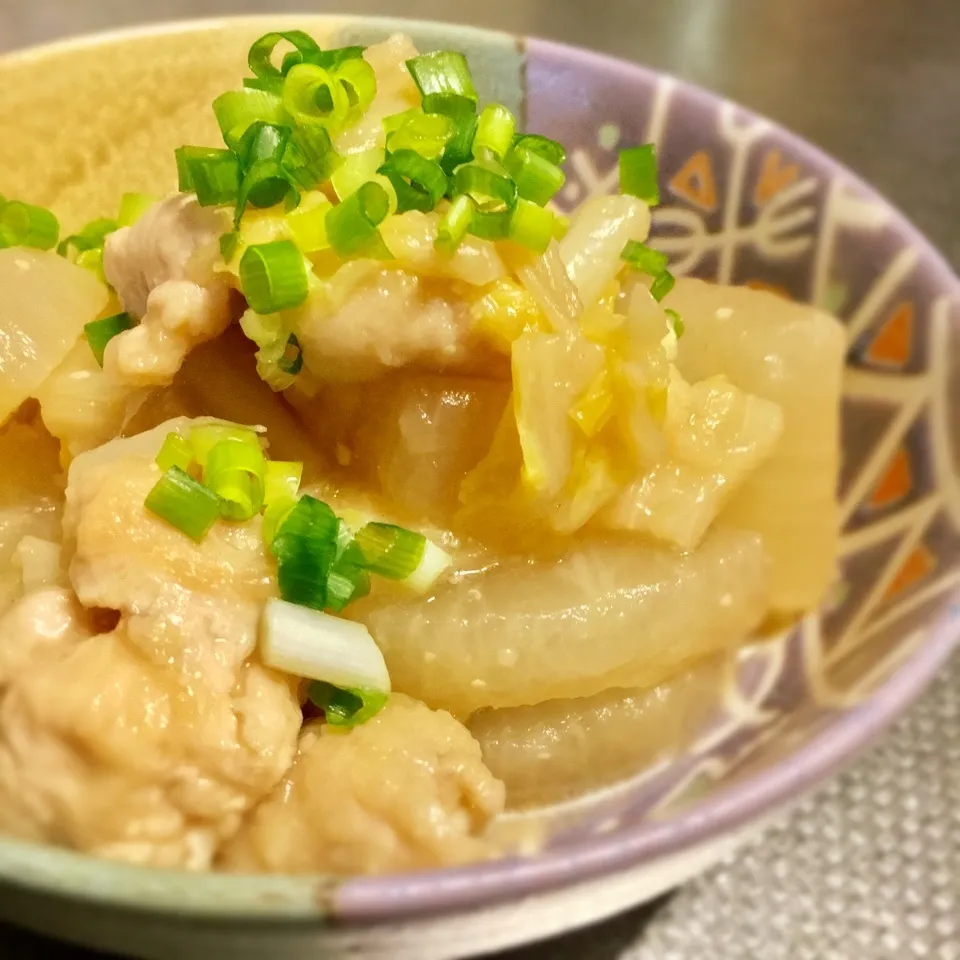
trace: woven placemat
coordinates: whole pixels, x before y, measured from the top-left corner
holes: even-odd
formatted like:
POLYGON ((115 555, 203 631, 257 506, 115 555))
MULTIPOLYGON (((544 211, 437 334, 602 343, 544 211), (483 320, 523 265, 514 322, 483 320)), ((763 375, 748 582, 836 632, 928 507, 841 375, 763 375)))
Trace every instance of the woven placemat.
POLYGON ((957 656, 927 694, 867 757, 804 803, 787 819, 705 876, 689 884, 651 916, 642 910, 548 943, 502 954, 496 960, 915 960, 960 960, 960 660, 957 656))

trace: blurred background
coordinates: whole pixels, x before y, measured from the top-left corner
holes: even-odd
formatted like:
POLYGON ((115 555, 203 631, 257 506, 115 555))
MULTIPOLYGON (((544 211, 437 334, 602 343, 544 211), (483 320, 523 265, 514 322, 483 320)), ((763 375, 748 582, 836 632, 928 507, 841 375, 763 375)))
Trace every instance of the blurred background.
MULTIPOLYGON (((856 170, 895 202, 960 268, 960 60, 960 0, 569 0, 229 0, 0 0, 0 52, 71 35, 162 20, 268 12, 344 12, 454 21, 583 46, 639 62, 707 87, 789 126, 856 170)), ((499 960, 792 960, 960 960, 960 817, 960 662, 871 755, 732 862, 693 883, 669 901, 548 944, 504 954, 499 960)), ((92 954, 60 949, 0 927, 0 957, 11 960, 87 960, 92 954)))

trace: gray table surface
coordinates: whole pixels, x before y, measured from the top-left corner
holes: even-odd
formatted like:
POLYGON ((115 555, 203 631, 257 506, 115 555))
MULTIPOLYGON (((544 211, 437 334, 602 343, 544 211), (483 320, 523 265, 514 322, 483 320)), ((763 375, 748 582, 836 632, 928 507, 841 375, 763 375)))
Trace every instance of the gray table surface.
MULTIPOLYGON (((71 34, 155 20, 234 13, 296 11, 361 13, 454 20, 587 46, 660 68, 723 94, 788 125, 858 171, 895 202, 960 267, 960 108, 960 0, 483 0, 474 4, 445 0, 165 0, 0 0, 0 51, 71 34)), ((502 954, 498 960, 741 960, 903 960, 914 957, 960 960, 960 661, 876 751, 743 855, 686 888, 652 918, 649 908, 551 943, 502 954)), ((90 954, 63 951, 0 927, 0 957, 90 959, 90 954)))

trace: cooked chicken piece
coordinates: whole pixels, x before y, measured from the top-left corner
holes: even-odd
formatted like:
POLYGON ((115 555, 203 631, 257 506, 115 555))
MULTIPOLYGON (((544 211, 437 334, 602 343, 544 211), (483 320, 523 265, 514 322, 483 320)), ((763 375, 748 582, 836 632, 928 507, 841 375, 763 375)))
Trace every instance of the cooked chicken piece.
POLYGON ((70 469, 65 517, 66 546, 73 585, 83 604, 120 611, 120 623, 109 633, 94 634, 60 592, 43 591, 25 599, 0 626, 0 825, 9 831, 117 859, 165 867, 208 868, 217 846, 237 830, 245 813, 274 788, 293 759, 301 718, 295 680, 266 669, 254 656, 259 603, 274 591, 256 524, 218 524, 199 546, 144 509, 144 498, 159 475, 152 458, 169 425, 150 436, 121 440, 76 458, 70 469))
POLYGON ((115 288, 127 312, 140 320, 139 325, 111 340, 104 354, 104 370, 121 383, 137 386, 164 385, 170 383, 192 347, 220 335, 232 319, 230 286, 199 260, 215 248, 218 238, 230 228, 223 211, 201 207, 193 195, 177 194, 151 207, 137 223, 108 236, 104 251, 104 269, 108 280, 115 288))
POLYGON ((295 315, 295 329, 300 340, 305 366, 318 379, 333 382, 367 381, 382 375, 392 368, 411 366, 433 370, 490 368, 492 358, 471 329, 470 305, 466 300, 457 298, 448 283, 443 285, 401 269, 382 267, 377 261, 361 260, 344 265, 326 287, 318 289, 295 315))
POLYGON ((504 808, 504 787, 482 764, 479 747, 463 726, 442 710, 437 712, 406 696, 394 694, 383 711, 370 721, 346 733, 318 724, 305 727, 297 759, 282 784, 257 808, 219 858, 221 867, 235 871, 282 872, 382 873, 462 863, 491 855, 495 848, 482 834, 490 819, 504 808))

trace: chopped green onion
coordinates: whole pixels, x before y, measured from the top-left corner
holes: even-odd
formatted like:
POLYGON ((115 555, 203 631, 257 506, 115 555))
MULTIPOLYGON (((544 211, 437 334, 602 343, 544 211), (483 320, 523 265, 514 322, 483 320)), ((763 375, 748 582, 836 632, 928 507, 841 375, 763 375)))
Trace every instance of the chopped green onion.
POLYGON ((440 160, 444 172, 451 176, 457 167, 471 160, 474 137, 477 126, 477 103, 470 98, 451 94, 434 94, 424 98, 422 107, 425 113, 445 116, 452 122, 453 129, 445 146, 440 160))
POLYGON ((355 539, 361 550, 370 571, 386 578, 397 580, 403 580, 414 572, 422 559, 427 541, 423 535, 392 524, 376 522, 372 522, 364 525, 357 533, 355 539))
POLYGON ((83 251, 76 257, 75 264, 91 272, 102 282, 106 283, 106 279, 103 271, 103 248, 95 248, 83 251))
POLYGON ((328 131, 320 125, 294 128, 283 158, 283 166, 304 189, 312 189, 327 180, 334 172, 341 162, 341 158, 334 148, 328 131))
POLYGON ((392 183, 398 199, 397 212, 402 213, 408 210, 432 211, 443 197, 448 189, 448 179, 440 164, 425 158, 412 150, 402 149, 393 152, 378 172, 388 177, 392 183))
MULTIPOLYGON (((235 152, 244 168, 248 168, 259 161, 266 160, 282 161, 291 132, 289 128, 259 120, 250 124, 236 145, 235 152)), ((265 207, 273 204, 260 204, 265 207)))
POLYGON ((231 151, 200 147, 184 146, 175 151, 179 180, 179 189, 183 192, 195 192, 199 203, 204 206, 231 204, 236 201, 240 185, 240 168, 238 158, 231 151))
POLYGON ((264 544, 268 549, 272 549, 272 544, 277 532, 290 513, 297 505, 297 498, 290 496, 285 496, 268 503, 263 513, 262 528, 262 537, 264 544))
MULTIPOLYGON (((341 549, 332 566, 327 579, 327 608, 340 613, 349 603, 370 593, 370 577, 366 567, 365 556, 356 541, 345 531, 345 542, 341 544, 341 549)), ((346 531, 344 526, 341 522, 341 530, 346 531)))
POLYGON ((449 208, 439 222, 435 242, 435 247, 444 253, 451 255, 456 251, 470 227, 477 207, 468 195, 462 195, 455 198, 451 203, 449 208))
POLYGON ((562 166, 566 160, 566 151, 561 143, 545 136, 533 134, 519 134, 514 141, 514 149, 526 149, 556 166, 562 166))
POLYGON ((653 143, 622 150, 619 156, 620 189, 623 194, 638 197, 650 206, 658 204, 660 199, 658 182, 657 163, 653 143))
POLYGON ((189 441, 193 450, 195 462, 205 468, 210 450, 218 444, 226 440, 230 439, 245 443, 259 443, 257 435, 252 429, 235 425, 223 423, 208 423, 192 427, 189 437, 189 441))
POLYGON ((193 461, 194 455, 192 446, 185 438, 175 433, 169 433, 165 439, 156 458, 157 465, 164 471, 176 466, 184 471, 188 470, 193 461))
POLYGON ((401 115, 404 119, 397 128, 388 131, 386 141, 387 150, 392 153, 401 150, 411 150, 428 159, 436 159, 442 156, 455 131, 454 123, 449 117, 439 114, 428 114, 414 110, 401 115))
POLYGON ((480 156, 483 150, 488 150, 498 159, 502 159, 512 145, 516 128, 516 117, 502 104, 488 104, 480 113, 473 142, 473 152, 475 156, 480 156))
POLYGON ((298 492, 302 478, 303 464, 299 462, 275 461, 267 461, 264 476, 264 503, 268 505, 284 497, 289 498, 295 497, 298 492))
POLYGON ((440 51, 426 54, 406 61, 407 68, 423 97, 436 94, 454 94, 465 97, 476 102, 479 98, 473 83, 468 63, 463 54, 455 51, 440 51))
POLYGON ((288 72, 294 65, 304 62, 316 62, 322 55, 321 47, 307 34, 299 29, 290 31, 272 32, 264 35, 254 42, 249 51, 248 64, 250 69, 259 80, 278 81, 286 74, 272 64, 272 56, 277 45, 282 41, 288 42, 295 48, 298 58, 296 61, 284 59, 288 72))
POLYGON ((414 571, 402 581, 403 585, 412 591, 421 594, 426 593, 436 582, 442 574, 452 566, 453 560, 449 554, 431 541, 427 540, 422 558, 414 571))
POLYGON ((302 350, 300 346, 299 341, 295 334, 291 333, 285 345, 284 351, 277 362, 279 369, 284 373, 291 375, 296 375, 300 373, 303 365, 303 361, 302 350))
POLYGON ((621 253, 621 259, 637 271, 645 273, 655 277, 667 269, 669 260, 667 255, 636 241, 628 241, 621 253))
POLYGON ((56 247, 60 229, 59 222, 54 214, 45 208, 17 201, 4 201, 0 206, 0 248, 19 246, 47 250, 56 247))
POLYGON ((388 695, 390 689, 390 678, 382 654, 366 628, 361 624, 312 609, 274 598, 266 602, 261 620, 260 655, 265 665, 298 676, 325 682, 346 689, 369 689, 388 695))
POLYGON ((105 349, 110 340, 114 337, 136 325, 136 321, 126 312, 89 322, 84 327, 86 338, 92 352, 98 364, 102 367, 105 349))
POLYGON ((344 61, 335 71, 335 76, 342 86, 348 98, 350 106, 346 121, 348 126, 361 118, 368 108, 376 95, 377 89, 376 75, 372 67, 363 58, 354 58, 344 61))
POLYGON ((309 281, 302 253, 291 240, 281 240, 265 244, 254 245, 247 248, 240 262, 239 269, 241 287, 249 305, 256 313, 267 314, 297 307, 305 301, 309 290, 309 281))
POLYGON ((310 206, 301 205, 286 216, 286 224, 292 239, 303 253, 308 254, 329 247, 326 231, 326 215, 333 205, 328 201, 323 200, 310 206))
POLYGON ((178 466, 169 468, 151 490, 145 501, 145 507, 194 540, 200 541, 220 515, 220 500, 214 492, 195 480, 178 466))
POLYGON ((511 178, 479 163, 470 163, 459 167, 454 174, 453 190, 455 195, 467 195, 474 201, 479 209, 486 212, 511 211, 515 207, 517 199, 517 186, 511 178))
POLYGON ((344 200, 376 175, 377 171, 385 162, 385 149, 376 147, 346 157, 331 177, 331 182, 338 198, 344 200))
POLYGON ((263 159, 254 163, 244 176, 236 203, 234 219, 234 228, 239 228, 242 217, 248 203, 259 208, 272 207, 286 197, 287 209, 294 209, 299 202, 300 194, 291 176, 278 161, 271 159, 263 159))
POLYGON ((545 252, 553 239, 554 231, 554 215, 551 211, 528 200, 520 199, 512 214, 510 224, 510 239, 540 254, 545 252))
POLYGON ((369 181, 341 203, 330 209, 326 216, 326 227, 328 240, 339 256, 344 257, 359 253, 379 236, 378 226, 389 213, 389 198, 382 185, 369 181))
POLYGON ((221 235, 219 239, 219 248, 221 256, 225 263, 230 263, 235 255, 240 239, 239 231, 235 229, 227 233, 221 235))
POLYGON ((635 241, 628 241, 621 253, 621 259, 636 270, 650 275, 653 279, 650 289, 651 294, 657 302, 661 301, 674 286, 675 279, 667 268, 668 262, 668 255, 635 241))
POLYGON ((519 196, 542 206, 551 200, 565 183, 565 174, 560 167, 522 143, 514 147, 506 157, 504 163, 505 167, 516 182, 519 196))
POLYGON ((242 521, 248 520, 260 512, 264 501, 264 476, 266 468, 266 461, 259 442, 245 442, 235 439, 227 439, 215 445, 209 450, 203 476, 204 483, 219 496, 221 503, 221 514, 228 519, 242 521))
POLYGON ((278 561, 278 582, 283 600, 322 611, 327 601, 327 578, 338 551, 337 539, 340 522, 328 505, 308 495, 303 495, 280 525, 271 543, 271 548, 278 561))
POLYGON ((118 228, 117 222, 111 219, 101 218, 92 221, 84 226, 79 233, 71 235, 60 242, 57 247, 57 253, 75 262, 81 253, 97 249, 103 247, 106 236, 118 228))
POLYGON ((277 126, 284 126, 290 124, 290 119, 283 106, 281 97, 275 93, 247 88, 225 92, 213 101, 213 110, 226 143, 230 148, 235 148, 245 134, 254 123, 260 122, 277 126))
POLYGON ((675 284, 675 278, 668 270, 664 270, 653 279, 650 288, 650 292, 654 299, 659 303, 671 291, 675 284))
POLYGON ((315 681, 310 685, 308 694, 310 701, 316 706, 324 710, 326 721, 330 726, 348 728, 360 725, 367 722, 383 709, 389 697, 387 693, 367 688, 343 689, 322 681, 315 681))
POLYGON ((337 131, 345 125, 351 109, 350 99, 345 88, 333 75, 323 68, 311 63, 303 63, 293 67, 288 74, 283 89, 283 105, 297 124, 301 126, 319 124, 331 131, 337 131))
POLYGON ((483 239, 494 241, 508 238, 510 234, 513 211, 509 210, 491 211, 475 209, 470 223, 470 233, 483 239))
POLYGON ((685 331, 685 325, 679 313, 671 308, 665 308, 665 312, 673 332, 678 339, 682 337, 685 331))
POLYGON ((354 45, 321 52, 313 58, 312 62, 330 71, 338 72, 350 61, 362 59, 365 48, 358 45, 354 45))
POLYGON ((137 222, 149 208, 158 202, 158 198, 147 194, 127 192, 122 195, 117 220, 118 227, 130 226, 137 222))

